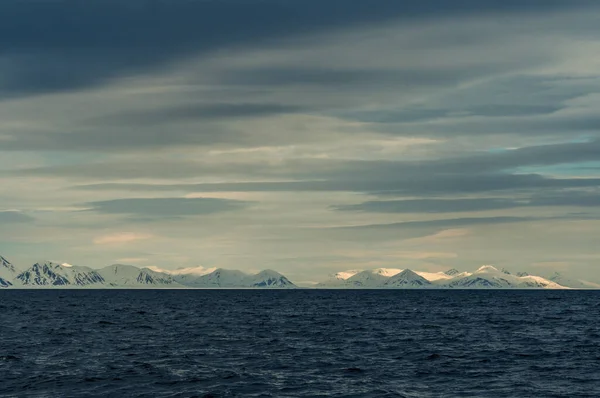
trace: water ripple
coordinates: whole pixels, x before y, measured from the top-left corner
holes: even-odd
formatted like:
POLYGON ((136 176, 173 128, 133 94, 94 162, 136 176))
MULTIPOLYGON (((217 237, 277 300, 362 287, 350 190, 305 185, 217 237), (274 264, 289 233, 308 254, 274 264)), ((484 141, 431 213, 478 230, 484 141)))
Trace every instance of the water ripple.
POLYGON ((0 334, 0 397, 112 396, 149 397, 482 397, 600 397, 600 305, 600 293, 585 291, 296 291, 200 290, 36 291, 0 290, 1 313, 0 334))

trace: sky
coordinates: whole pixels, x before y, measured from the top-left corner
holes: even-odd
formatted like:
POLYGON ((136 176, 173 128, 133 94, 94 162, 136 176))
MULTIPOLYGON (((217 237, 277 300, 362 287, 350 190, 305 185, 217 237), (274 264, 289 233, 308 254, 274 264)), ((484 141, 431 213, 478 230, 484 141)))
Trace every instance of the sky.
POLYGON ((423 271, 472 270, 484 264, 543 275, 559 272, 600 281, 600 6, 596 0, 454 0, 363 1, 331 0, 102 0, 5 0, 0 3, 0 253, 22 268, 42 259, 100 268, 115 262, 172 269, 183 267, 220 267, 249 271, 273 268, 297 282, 317 281, 336 271, 382 267, 415 269, 423 271))

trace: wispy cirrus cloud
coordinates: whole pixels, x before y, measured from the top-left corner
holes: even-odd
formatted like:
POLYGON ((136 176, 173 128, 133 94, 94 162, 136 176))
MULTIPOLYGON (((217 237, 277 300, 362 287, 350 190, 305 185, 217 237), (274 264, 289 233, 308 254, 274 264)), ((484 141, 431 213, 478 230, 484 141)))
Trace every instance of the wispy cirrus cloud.
POLYGON ((152 239, 153 235, 145 233, 125 232, 119 232, 117 233, 113 233, 96 237, 93 241, 94 244, 99 245, 115 245, 132 243, 137 241, 144 240, 152 239))

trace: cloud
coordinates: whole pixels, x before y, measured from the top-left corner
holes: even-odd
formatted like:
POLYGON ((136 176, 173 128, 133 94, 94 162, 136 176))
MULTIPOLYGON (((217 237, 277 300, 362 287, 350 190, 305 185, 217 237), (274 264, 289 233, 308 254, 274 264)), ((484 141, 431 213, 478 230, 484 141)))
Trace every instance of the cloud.
POLYGON ((562 270, 570 268, 569 267, 570 263, 566 262, 563 262, 557 261, 555 262, 539 262, 532 264, 532 267, 539 268, 558 269, 562 269, 562 270))
POLYGON ((148 259, 144 258, 121 258, 116 260, 116 263, 123 264, 131 264, 142 263, 148 261, 148 259))
POLYGON ((145 126, 161 123, 165 123, 200 120, 213 120, 237 118, 263 117, 281 114, 301 112, 309 109, 296 106, 277 104, 230 103, 228 104, 207 104, 191 105, 189 104, 149 110, 124 112, 110 117, 110 123, 114 123, 118 125, 145 126))
POLYGON ((125 244, 143 240, 153 239, 153 235, 144 233, 124 232, 120 232, 118 233, 114 233, 97 237, 93 241, 94 244, 99 245, 106 245, 125 244))
POLYGON ((424 228, 447 229, 454 229, 458 227, 468 226, 487 225, 518 223, 543 220, 545 218, 535 217, 523 217, 501 216, 495 217, 474 217, 456 218, 429 220, 397 222, 398 223, 379 224, 361 225, 346 227, 339 227, 339 229, 347 230, 348 229, 373 230, 400 229, 417 229, 424 228))
POLYGON ((228 199, 208 198, 130 198, 128 199, 117 199, 105 201, 89 202, 83 205, 90 211, 103 214, 126 215, 138 217, 144 219, 150 219, 206 215, 243 209, 251 204, 248 202, 228 199))
POLYGON ((457 253, 445 252, 431 252, 409 251, 403 251, 395 253, 395 257, 411 259, 417 260, 436 259, 448 259, 457 257, 457 253))
POLYGON ((371 201, 353 205, 334 206, 334 210, 345 211, 377 212, 382 213, 434 213, 479 211, 505 209, 525 205, 518 201, 510 199, 492 198, 483 198, 479 199, 425 199, 405 200, 383 201, 371 201))
POLYGON ((8 210, 10 211, 0 211, 0 223, 28 223, 33 221, 34 219, 31 217, 18 211, 14 211, 8 210))
POLYGON ((429 199, 425 198, 406 200, 371 201, 358 204, 336 206, 332 207, 339 211, 354 211, 380 213, 448 213, 473 212, 508 209, 520 207, 570 206, 577 207, 600 207, 600 192, 569 190, 561 193, 537 194, 531 197, 527 196, 519 198, 471 198, 449 199, 429 199))
POLYGON ((472 71, 450 70, 425 70, 421 69, 407 70, 397 70, 375 69, 363 70, 316 68, 304 67, 306 68, 290 67, 281 69, 270 68, 230 70, 220 74, 220 82, 229 85, 248 85, 262 87, 287 87, 291 86, 306 87, 315 86, 321 89, 332 89, 357 88, 364 86, 370 89, 377 88, 387 90, 392 87, 397 88, 423 87, 453 84, 465 79, 472 71))
POLYGON ((472 193, 482 193, 495 191, 528 190, 544 188, 555 189, 596 187, 600 186, 600 178, 549 178, 534 174, 522 175, 438 175, 425 175, 417 177, 399 174, 393 179, 370 180, 366 177, 353 180, 348 175, 347 179, 318 181, 237 182, 227 183, 175 184, 112 183, 81 185, 72 187, 78 190, 101 191, 105 190, 112 191, 130 190, 134 192, 161 192, 166 191, 179 192, 326 192, 345 191, 364 192, 379 195, 414 195, 472 193))
MULTIPOLYGON (((420 195, 436 193, 440 194, 467 193, 544 188, 551 189, 598 187, 600 179, 593 174, 586 178, 553 178, 539 174, 518 172, 522 170, 594 161, 600 157, 600 139, 586 142, 571 142, 531 146, 492 152, 473 151, 454 156, 417 160, 370 160, 318 158, 278 159, 276 151, 272 159, 244 160, 243 152, 224 159, 181 160, 167 159, 157 162, 153 160, 131 162, 114 162, 106 164, 65 165, 15 170, 4 173, 8 175, 27 176, 50 176, 89 179, 118 178, 122 179, 147 178, 183 178, 212 176, 235 182, 192 184, 115 184, 89 185, 83 189, 124 189, 138 191, 182 191, 186 192, 235 191, 347 191, 420 195), (238 181, 250 179, 254 182, 238 181)), ((501 208, 519 205, 514 201, 491 200, 486 201, 479 200, 469 205, 501 208)), ((460 202, 443 202, 448 206, 460 206, 460 202)))
POLYGON ((459 228, 452 229, 442 230, 431 235, 407 240, 405 243, 411 245, 423 245, 421 244, 431 245, 443 243, 452 243, 457 241, 457 239, 469 236, 471 232, 469 229, 459 228))
MULTIPOLYGON (((63 1, 31 2, 4 1, 0 7, 0 48, 4 57, 1 91, 15 95, 73 89, 101 84, 112 78, 151 71, 173 62, 201 54, 209 54, 221 49, 255 46, 258 42, 266 45, 275 38, 292 37, 309 32, 317 32, 362 24, 379 23, 395 19, 406 20, 495 11, 517 11, 539 8, 542 4, 545 10, 565 7, 565 2, 532 0, 525 2, 507 1, 503 2, 459 0, 450 5, 441 1, 412 1, 399 3, 391 0, 376 0, 367 5, 339 0, 294 2, 266 1, 192 1, 176 0, 168 3, 156 2, 151 4, 137 1, 127 5, 115 0, 89 2, 84 6, 63 1), (24 28, 28 24, 36 27, 35 32, 24 28)), ((593 1, 571 0, 567 8, 594 4, 593 1)))
MULTIPOLYGON (((309 281, 348 259, 330 254, 355 250, 371 257, 353 258, 353 264, 399 261, 393 253, 457 253, 437 260, 440 269, 451 266, 470 267, 481 261, 520 259, 526 265, 592 253, 599 226, 592 222, 586 230, 569 227, 574 220, 597 219, 600 153, 600 78, 600 43, 597 31, 598 1, 512 0, 402 1, 376 0, 372 2, 247 0, 150 2, 105 0, 77 4, 67 1, 25 2, 7 1, 0 4, 0 203, 2 209, 22 209, 20 215, 0 213, 0 222, 12 219, 10 229, 0 229, 0 241, 14 253, 18 241, 26 252, 42 252, 71 261, 101 266, 117 257, 141 257, 151 264, 193 266, 198 263, 244 268, 273 267, 309 281), (124 235, 108 237, 102 231, 150 231, 161 242, 124 235), (98 239, 113 243, 111 247, 90 244, 98 239), (155 253, 156 246, 168 247, 169 253, 155 253)), ((593 266, 593 259, 572 261, 573 267, 593 266)))
MULTIPOLYGON (((0 44, 3 56, 0 62, 0 92, 12 106, 4 123, 18 128, 0 129, 3 150, 94 151, 107 152, 191 146, 262 146, 274 143, 296 144, 308 134, 295 128, 317 115, 348 124, 338 133, 361 136, 348 125, 354 122, 359 133, 376 132, 387 135, 429 137, 500 135, 559 135, 566 131, 590 135, 598 131, 598 119, 591 108, 574 115, 571 100, 595 93, 595 85, 568 80, 572 65, 563 65, 565 59, 591 58, 595 43, 583 40, 594 25, 593 12, 580 8, 593 2, 570 2, 569 7, 537 3, 503 5, 493 2, 464 1, 461 7, 437 1, 428 6, 412 2, 379 1, 380 8, 329 2, 235 2, 236 12, 218 2, 175 1, 172 5, 126 6, 110 1, 74 9, 61 2, 26 3, 48 18, 33 17, 42 35, 25 31, 17 21, 38 13, 17 3, 0 6, 4 39, 0 44), (492 14, 478 14, 490 10, 506 12, 501 25, 492 14), (10 100, 10 95, 24 95, 33 102, 10 100), (257 18, 239 18, 245 10, 257 18), (539 8, 540 13, 530 14, 522 11, 539 8), (48 102, 40 106, 43 92, 48 102), (97 29, 111 34, 97 36, 97 29), (158 22, 164 29, 154 29, 158 22), (296 121, 284 117, 297 116, 296 121)), ((309 135, 312 141, 330 136, 323 125, 308 130, 321 130, 309 135)))

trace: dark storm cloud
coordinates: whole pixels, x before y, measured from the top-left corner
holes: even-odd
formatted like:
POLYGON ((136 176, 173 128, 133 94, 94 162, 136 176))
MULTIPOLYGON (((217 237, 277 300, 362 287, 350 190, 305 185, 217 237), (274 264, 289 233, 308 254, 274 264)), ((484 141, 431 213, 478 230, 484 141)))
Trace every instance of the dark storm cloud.
POLYGON ((206 215, 243 209, 249 206, 249 202, 225 199, 213 198, 131 198, 127 199, 119 199, 104 201, 90 202, 83 205, 89 207, 88 211, 92 211, 103 214, 126 215, 147 219, 151 219, 206 215))
POLYGON ((237 0, 210 1, 112 0, 94 0, 83 2, 74 0, 42 1, 25 1, 7 0, 0 3, 0 69, 4 75, 0 82, 0 96, 68 90, 101 83, 113 77, 149 71, 173 61, 233 46, 255 46, 275 39, 322 30, 393 19, 408 19, 494 11, 511 11, 546 10, 558 7, 571 7, 595 4, 590 0, 553 1, 545 0, 519 1, 515 0, 493 1, 458 0, 450 3, 445 1, 415 1, 377 0, 366 2, 350 2, 343 0, 278 1, 274 0, 251 1, 237 0))
POLYGON ((27 215, 14 211, 0 211, 0 225, 4 223, 8 224, 13 223, 25 223, 30 222, 34 220, 33 218, 27 215))
MULTIPOLYGON (((489 81, 476 84, 460 90, 453 90, 450 96, 426 106, 408 106, 400 108, 384 108, 340 113, 343 117, 364 122, 387 124, 404 123, 411 125, 420 122, 430 122, 442 120, 456 130, 465 129, 464 134, 485 126, 479 126, 471 120, 465 120, 464 117, 486 117, 488 123, 499 124, 503 127, 496 129, 506 132, 508 122, 519 116, 518 123, 524 122, 539 128, 544 124, 534 116, 542 117, 551 115, 567 107, 566 102, 597 91, 597 86, 585 78, 554 77, 519 74, 503 77, 497 77, 489 81), (507 117, 510 119, 502 121, 500 117, 507 117), (486 104, 480 101, 485 98, 486 104)), ((563 120, 566 124, 579 118, 560 118, 555 116, 549 127, 556 128, 556 120, 563 120)), ((428 128, 436 128, 429 124, 428 128)), ((487 130, 495 128, 487 126, 487 130)))

